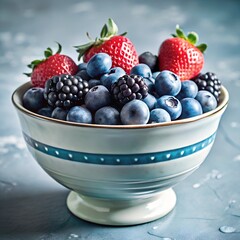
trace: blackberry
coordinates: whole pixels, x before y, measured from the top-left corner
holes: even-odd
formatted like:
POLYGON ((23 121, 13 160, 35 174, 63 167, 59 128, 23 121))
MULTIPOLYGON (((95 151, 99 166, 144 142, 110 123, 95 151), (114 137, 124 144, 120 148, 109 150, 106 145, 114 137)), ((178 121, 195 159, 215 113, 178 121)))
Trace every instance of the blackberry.
POLYGON ((220 81, 215 74, 211 72, 208 72, 204 74, 201 74, 195 79, 194 80, 198 87, 198 90, 206 90, 212 93, 218 102, 219 102, 219 97, 221 93, 221 83, 220 81))
POLYGON ((71 108, 72 106, 79 105, 83 102, 84 97, 89 90, 89 86, 87 81, 78 76, 66 75, 58 75, 60 76, 55 76, 46 81, 44 92, 44 96, 50 106, 54 107, 59 107, 67 109, 71 108))
POLYGON ((137 75, 131 74, 133 75, 125 75, 119 78, 112 86, 111 91, 113 96, 116 101, 122 105, 123 105, 132 100, 137 99, 141 99, 145 98, 148 94, 148 88, 144 81, 143 77, 137 75))

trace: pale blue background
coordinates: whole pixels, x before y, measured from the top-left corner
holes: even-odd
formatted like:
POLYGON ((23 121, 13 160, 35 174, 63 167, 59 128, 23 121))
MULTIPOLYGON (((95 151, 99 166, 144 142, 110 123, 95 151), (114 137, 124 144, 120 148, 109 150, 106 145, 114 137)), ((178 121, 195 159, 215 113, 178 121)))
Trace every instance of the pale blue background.
POLYGON ((125 240, 145 239, 154 240, 163 237, 180 240, 191 239, 231 239, 235 240, 240 239, 240 233, 226 234, 219 232, 219 226, 233 226, 240 232, 240 112, 240 70, 239 66, 240 58, 240 1, 179 1, 175 0, 161 1, 129 1, 125 0, 117 1, 81 1, 71 0, 67 1, 27 0, 0 0, 0 117, 1 121, 0 128, 0 239, 38 239, 71 239, 94 240, 102 239, 125 240), (55 48, 54 40, 60 42, 63 46, 63 53, 68 54, 76 60, 77 54, 72 46, 87 42, 85 32, 88 31, 92 37, 97 36, 108 17, 112 17, 119 26, 119 32, 128 31, 128 36, 135 44, 138 53, 148 50, 157 53, 160 43, 172 33, 177 23, 181 25, 187 31, 198 31, 201 41, 208 43, 209 48, 206 50, 204 71, 216 72, 220 79, 230 92, 230 101, 229 106, 221 122, 214 146, 209 156, 199 170, 174 188, 177 194, 178 200, 176 208, 168 216, 154 222, 137 226, 120 228, 95 225, 78 219, 71 215, 66 208, 65 201, 69 191, 54 181, 40 168, 27 151, 23 142, 17 117, 10 100, 13 90, 28 79, 21 73, 28 71, 26 65, 35 58, 41 58, 45 47, 55 48))

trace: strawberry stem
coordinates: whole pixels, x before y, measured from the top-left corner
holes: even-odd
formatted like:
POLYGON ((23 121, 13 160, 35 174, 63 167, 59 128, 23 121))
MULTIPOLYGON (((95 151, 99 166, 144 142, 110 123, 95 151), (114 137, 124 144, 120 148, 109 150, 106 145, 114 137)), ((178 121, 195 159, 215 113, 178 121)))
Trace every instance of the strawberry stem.
POLYGON ((173 37, 177 38, 181 38, 187 41, 198 48, 202 53, 207 49, 207 44, 204 43, 200 44, 197 46, 196 45, 199 40, 198 34, 195 32, 189 32, 186 37, 184 31, 178 26, 180 25, 176 25, 176 34, 172 34, 173 37))
MULTIPOLYGON (((94 42, 89 36, 88 32, 87 35, 90 41, 90 42, 87 43, 82 45, 77 46, 73 46, 75 47, 77 52, 79 53, 78 60, 80 60, 83 55, 91 48, 95 46, 101 45, 103 43, 108 40, 112 37, 118 35, 118 28, 113 19, 109 18, 107 23, 105 24, 104 25, 100 33, 100 38, 96 38, 94 42)), ((122 35, 121 33, 120 36, 123 36, 127 34, 125 31, 122 35)))

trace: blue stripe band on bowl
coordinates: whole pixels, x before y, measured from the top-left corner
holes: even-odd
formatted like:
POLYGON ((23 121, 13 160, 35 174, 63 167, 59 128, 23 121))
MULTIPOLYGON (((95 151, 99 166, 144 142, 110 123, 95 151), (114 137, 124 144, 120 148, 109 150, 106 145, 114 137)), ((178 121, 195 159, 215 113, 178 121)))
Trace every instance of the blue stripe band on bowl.
POLYGON ((63 149, 51 146, 48 145, 35 140, 28 136, 27 134, 23 133, 26 143, 30 146, 36 150, 48 155, 65 160, 67 160, 92 164, 118 165, 146 164, 147 164, 172 160, 187 156, 192 154, 203 149, 213 142, 216 136, 216 132, 209 137, 197 143, 180 148, 160 152, 137 154, 96 154, 80 152, 63 149))

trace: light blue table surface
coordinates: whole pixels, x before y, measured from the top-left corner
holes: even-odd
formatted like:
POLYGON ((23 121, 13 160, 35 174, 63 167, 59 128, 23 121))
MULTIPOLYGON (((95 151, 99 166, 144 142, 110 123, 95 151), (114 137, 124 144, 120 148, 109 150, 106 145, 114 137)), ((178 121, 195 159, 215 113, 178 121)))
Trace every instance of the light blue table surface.
POLYGON ((129 1, 125 0, 117 1, 79 1, 75 0, 63 1, 0 0, 0 143, 0 239, 14 240, 19 239, 26 240, 30 239, 45 240, 49 239, 94 240, 104 239, 121 240, 135 240, 139 239, 150 240, 160 239, 165 240, 175 239, 180 240, 200 239, 217 240, 240 240, 240 81, 240 1, 179 1, 175 0, 163 1, 129 1), (135 44, 138 54, 148 50, 156 54, 161 43, 165 39, 173 32, 177 23, 181 25, 187 31, 197 31, 200 36, 200 41, 209 43, 205 56, 205 63, 204 72, 209 71, 215 72, 230 93, 230 100, 229 105, 221 121, 215 143, 207 159, 197 171, 185 180, 174 187, 178 200, 175 209, 166 217, 150 223, 129 227, 109 227, 88 223, 75 217, 67 210, 65 202, 69 191, 61 186, 53 180, 41 169, 28 152, 22 138, 19 122, 11 101, 11 94, 18 86, 28 80, 22 73, 28 70, 26 65, 36 58, 41 58, 46 47, 56 47, 54 41, 60 42, 63 46, 63 53, 68 54, 73 58, 77 60, 77 54, 72 46, 87 42, 85 32, 89 32, 93 37, 97 36, 102 26, 110 16, 119 26, 119 32, 128 31, 128 36, 135 44), (223 233, 218 229, 225 226, 234 233, 223 233))

